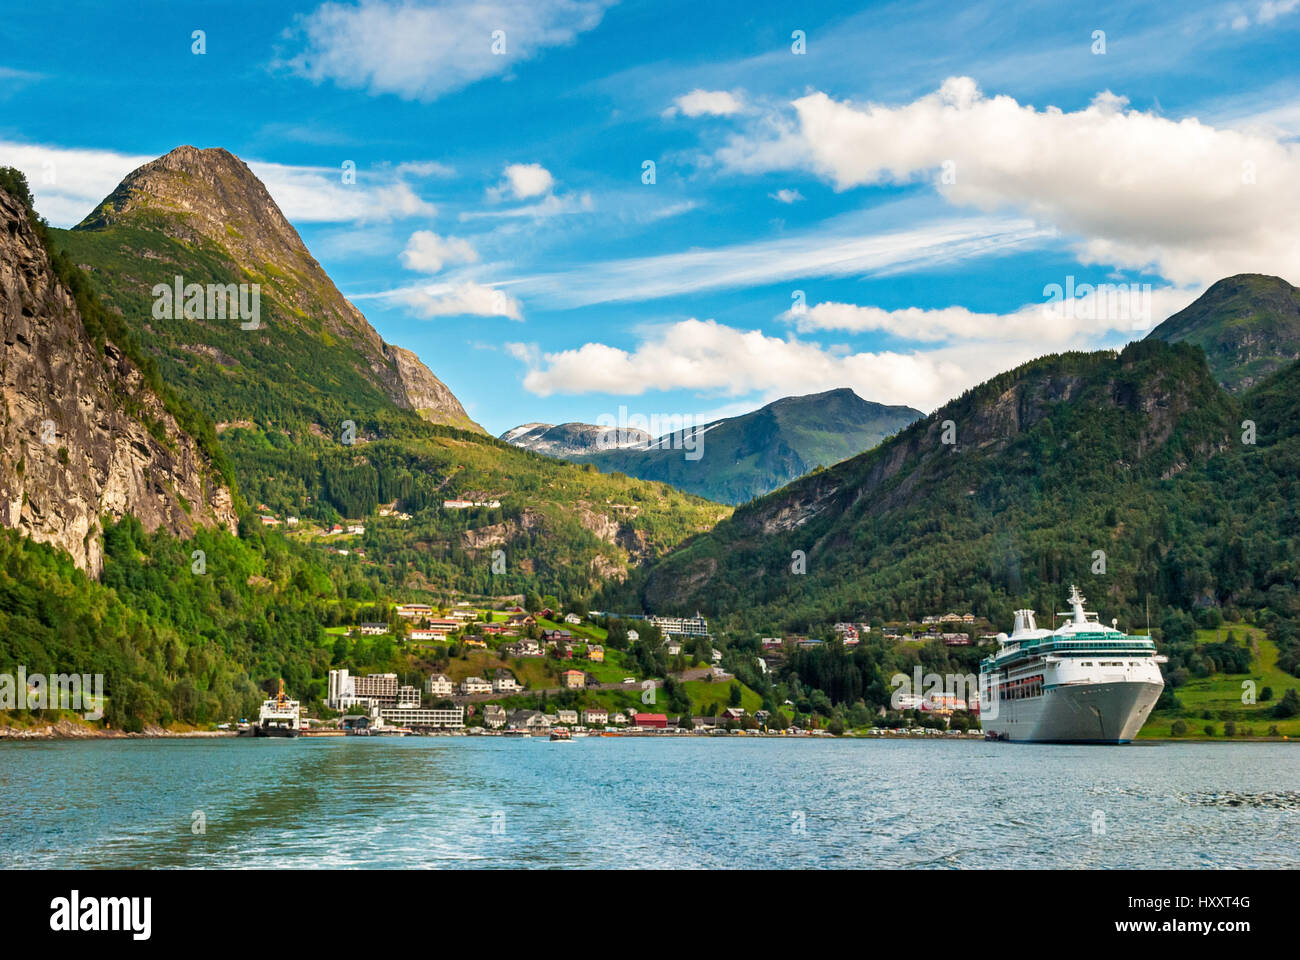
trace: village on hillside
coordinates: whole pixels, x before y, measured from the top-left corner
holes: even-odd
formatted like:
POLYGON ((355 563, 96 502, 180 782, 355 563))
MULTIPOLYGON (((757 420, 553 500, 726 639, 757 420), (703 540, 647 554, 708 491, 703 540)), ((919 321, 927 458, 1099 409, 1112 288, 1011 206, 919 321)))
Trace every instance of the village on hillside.
POLYGON ((520 597, 502 601, 460 599, 446 606, 410 601, 369 607, 371 619, 329 628, 340 655, 359 642, 391 644, 405 652, 414 669, 405 673, 360 671, 341 666, 330 670, 318 716, 302 719, 305 735, 547 735, 559 728, 582 735, 730 735, 827 736, 843 733, 885 736, 979 735, 977 703, 939 693, 900 696, 895 711, 880 710, 848 730, 839 729, 793 701, 767 701, 736 676, 738 665, 774 676, 792 653, 836 643, 850 650, 872 634, 891 643, 970 646, 989 636, 973 634, 978 622, 972 614, 929 615, 917 624, 835 623, 824 640, 795 634, 757 638, 757 655, 723 646, 711 633, 704 616, 674 617, 537 606, 529 610, 520 597))

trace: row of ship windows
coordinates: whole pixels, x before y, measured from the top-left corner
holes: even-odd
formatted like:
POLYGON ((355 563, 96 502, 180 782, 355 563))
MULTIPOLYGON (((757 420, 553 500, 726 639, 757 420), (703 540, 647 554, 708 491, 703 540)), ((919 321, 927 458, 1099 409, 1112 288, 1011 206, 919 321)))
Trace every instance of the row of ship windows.
POLYGON ((999 698, 1006 700, 1018 700, 1041 696, 1043 691, 1043 675, 1037 675, 1026 679, 1010 682, 1005 682, 999 685, 999 698))

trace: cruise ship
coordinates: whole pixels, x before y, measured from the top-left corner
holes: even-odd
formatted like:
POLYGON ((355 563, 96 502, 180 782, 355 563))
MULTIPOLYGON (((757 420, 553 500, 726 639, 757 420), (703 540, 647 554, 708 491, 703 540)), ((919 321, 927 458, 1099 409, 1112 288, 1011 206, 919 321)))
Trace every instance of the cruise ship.
POLYGON ((1028 742, 1121 743, 1132 741, 1158 700, 1164 685, 1158 664, 1165 661, 1148 637, 1129 635, 1098 622, 1097 614, 1085 611, 1083 594, 1073 584, 1070 589, 1068 620, 1055 631, 1037 627, 1032 609, 1016 610, 1012 635, 998 634, 999 651, 981 662, 980 681, 981 723, 988 739, 1028 742))

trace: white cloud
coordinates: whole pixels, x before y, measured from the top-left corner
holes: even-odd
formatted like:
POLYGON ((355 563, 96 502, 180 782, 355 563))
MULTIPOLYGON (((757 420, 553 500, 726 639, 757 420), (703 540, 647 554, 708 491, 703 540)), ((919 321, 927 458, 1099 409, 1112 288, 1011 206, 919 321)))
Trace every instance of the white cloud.
POLYGON ((727 91, 710 91, 702 89, 696 89, 676 98, 673 105, 663 112, 664 118, 671 118, 680 113, 686 117, 713 116, 729 116, 742 112, 744 105, 739 97, 727 91))
POLYGON ((804 198, 798 189, 782 189, 768 195, 773 199, 784 204, 792 204, 804 200, 804 198))
MULTIPOLYGON (((356 184, 343 184, 340 169, 291 166, 251 161, 249 166, 262 182, 290 222, 379 222, 410 216, 433 216, 436 206, 421 199, 397 173, 391 170, 359 170, 356 184)), ((0 141, 0 162, 23 170, 32 186, 37 210, 56 226, 72 226, 81 220, 132 171, 156 157, 108 151, 0 141)))
POLYGON ((403 179, 359 169, 355 184, 344 184, 338 170, 328 168, 298 167, 249 161, 250 167, 263 183, 290 222, 379 222, 416 216, 431 217, 436 214, 435 204, 424 201, 403 179))
POLYGON ((494 199, 508 193, 517 199, 527 199, 548 194, 554 187, 555 181, 551 173, 538 163, 522 164, 508 164, 503 171, 504 179, 498 187, 489 189, 489 193, 494 199))
POLYGON ((761 394, 765 401, 848 386, 864 398, 932 410, 971 387, 1046 352, 1087 349, 1136 338, 1195 299, 1199 291, 1168 288, 1109 291, 1068 282, 1052 292, 1055 303, 1030 304, 1008 314, 978 314, 961 307, 889 310, 834 302, 820 303, 802 312, 788 311, 779 318, 794 324, 800 333, 882 332, 925 345, 921 348, 865 351, 726 326, 715 321, 691 319, 650 329, 631 350, 593 341, 571 349, 543 353, 535 344, 509 344, 508 351, 527 368, 522 385, 536 395, 599 393, 625 396, 660 390, 687 390, 709 395, 746 396, 761 394))
POLYGON ((788 310, 779 318, 793 324, 802 333, 834 331, 853 333, 884 332, 905 340, 927 342, 977 341, 987 343, 1015 341, 1032 342, 1044 351, 1114 332, 1143 333, 1192 302, 1200 294, 1200 289, 1151 288, 1147 285, 1112 285, 1107 288, 1081 280, 1068 282, 1063 278, 1054 291, 1044 290, 1044 302, 1028 304, 1007 314, 975 313, 960 305, 937 309, 907 308, 893 310, 835 302, 822 302, 800 311, 788 310))
POLYGON ((892 403, 905 403, 927 411, 1001 370, 1036 356, 1031 347, 976 344, 965 348, 915 352, 838 353, 811 342, 771 337, 758 330, 740 330, 709 320, 690 319, 667 326, 629 351, 593 341, 575 349, 540 354, 533 345, 514 344, 511 353, 528 366, 522 385, 536 395, 595 393, 639 396, 647 391, 681 389, 738 396, 759 392, 769 398, 806 394, 848 385, 862 397, 892 403))
POLYGON ((1268 25, 1281 18, 1300 9, 1300 0, 1266 0, 1258 6, 1253 22, 1249 14, 1243 13, 1236 15, 1232 20, 1230 25, 1233 30, 1241 31, 1249 28, 1253 23, 1257 25, 1268 25))
POLYGON ((1300 248, 1300 147, 1264 135, 1212 127, 1192 118, 1177 121, 1127 108, 1124 100, 1106 91, 1081 111, 1039 110, 1005 96, 985 97, 970 78, 949 78, 938 92, 899 107, 839 102, 818 91, 793 102, 798 124, 768 117, 754 135, 736 137, 717 157, 741 172, 807 167, 843 190, 864 185, 908 183, 930 178, 947 202, 988 212, 1013 210, 1078 238, 1078 254, 1084 262, 1154 270, 1179 285, 1203 284, 1237 272, 1294 274, 1295 251, 1300 248))
POLYGON ((406 247, 400 255, 401 261, 407 269, 431 274, 439 272, 445 263, 467 263, 478 262, 478 253, 470 242, 461 238, 451 237, 443 237, 431 231, 423 230, 412 234, 406 247))
POLYGON ((1257 16, 1258 23, 1269 23, 1281 17, 1300 9, 1300 0, 1266 0, 1260 6, 1257 16))
POLYGON ((383 296, 409 308, 417 315, 426 318, 449 316, 501 316, 516 320, 523 320, 521 304, 502 290, 472 281, 437 284, 391 292, 383 296))
POLYGON ((444 178, 454 176, 456 170, 448 165, 431 160, 423 161, 408 161, 397 164, 395 168, 396 172, 399 176, 409 176, 423 178, 437 177, 444 178))
POLYGON ((110 193, 131 170, 156 158, 151 156, 122 154, 111 151, 88 149, 72 149, 35 144, 0 142, 0 163, 18 168, 25 174, 33 193, 36 210, 54 225, 64 227, 76 224, 110 193))
POLYGON ((533 58, 548 48, 568 45, 600 23, 606 4, 597 0, 445 0, 441 3, 377 0, 364 0, 356 5, 328 2, 298 19, 290 38, 302 49, 281 61, 281 65, 311 80, 426 101, 488 77, 506 75, 515 64, 533 58))

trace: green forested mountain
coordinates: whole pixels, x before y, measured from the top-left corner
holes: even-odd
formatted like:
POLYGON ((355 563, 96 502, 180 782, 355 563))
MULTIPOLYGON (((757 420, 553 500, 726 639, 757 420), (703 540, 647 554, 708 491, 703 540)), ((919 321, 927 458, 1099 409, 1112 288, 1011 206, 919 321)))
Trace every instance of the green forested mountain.
MULTIPOLYGON (((593 452, 577 448, 557 455, 596 466, 603 472, 617 471, 643 479, 661 481, 688 492, 723 503, 738 504, 766 493, 818 467, 829 466, 872 447, 922 416, 921 412, 907 406, 888 406, 863 400, 850 389, 842 388, 812 395, 783 398, 750 413, 667 434, 649 442, 593 452)), ((557 430, 585 425, 562 425, 541 435, 538 442, 554 445, 557 430)), ((512 441, 525 445, 534 432, 512 441)), ((502 436, 510 439, 521 427, 502 436)))
POLYGON ((1149 334, 1148 338, 1196 344, 1205 350, 1210 368, 1221 385, 1233 392, 1243 392, 1300 356, 1300 290, 1279 277, 1244 273, 1218 281, 1191 305, 1164 321, 1149 334))
POLYGON ((1293 365, 1238 399, 1217 386, 1199 347, 1149 340, 1112 352, 1047 356, 989 380, 868 453, 807 477, 740 509, 709 533, 693 539, 611 596, 610 603, 640 603, 659 612, 699 608, 740 633, 780 627, 801 632, 849 619, 918 617, 925 613, 961 608, 1007 625, 1014 606, 1057 610, 1066 584, 1078 582, 1104 615, 1141 627, 1148 600, 1157 626, 1169 612, 1212 608, 1285 618, 1297 616, 1297 472, 1300 444, 1296 434, 1299 370, 1293 365), (1243 442, 1242 420, 1254 420, 1257 443, 1243 442), (796 550, 806 555, 806 574, 794 572, 796 550))
POLYGON ((324 627, 383 612, 390 600, 446 597, 465 589, 494 595, 537 591, 576 599, 726 515, 728 509, 665 487, 539 456, 490 438, 469 424, 432 423, 440 400, 407 358, 369 335, 360 314, 330 312, 330 296, 306 297, 296 285, 314 261, 239 263, 237 258, 276 248, 220 211, 232 188, 211 180, 234 159, 225 154, 214 167, 166 172, 185 189, 159 209, 133 179, 78 231, 51 231, 35 217, 21 173, 0 169, 1 234, 0 317, 22 351, 5 351, 8 406, 1 436, 6 484, 18 484, 20 510, 0 529, 0 671, 103 673, 109 693, 106 720, 115 728, 139 729, 144 723, 202 723, 250 712, 279 677, 307 702, 320 696, 329 666, 404 670, 407 660, 384 638, 352 644, 327 641, 324 627), (243 331, 237 322, 155 317, 150 291, 176 271, 192 282, 266 282, 260 329, 243 331), (111 463, 102 502, 62 503, 69 531, 52 546, 33 541, 34 520, 48 520, 47 500, 58 508, 60 477, 82 478, 81 456, 111 463), (40 439, 48 409, 66 393, 82 402, 85 425, 56 420, 49 444, 40 439), (347 517, 365 520, 365 534, 347 540, 347 552, 318 536, 319 524, 347 517), (267 531, 252 509, 303 518, 299 532, 267 531), (250 246, 215 249, 204 232, 214 221, 250 246), (499 499, 500 506, 448 511, 444 498, 499 499), (356 440, 345 444, 337 431, 341 419, 355 420, 356 440), (378 518, 377 504, 391 504, 406 517, 378 518), (233 519, 238 508, 238 537, 213 520, 233 519), (85 533, 95 552, 73 556, 85 533), (374 369, 384 355, 397 357, 390 371, 374 369), (140 223, 115 215, 142 210, 140 223))
MULTIPOLYGON (((850 654, 837 645, 793 653, 777 688, 738 653, 761 632, 826 632, 836 620, 894 619, 959 608, 1007 625, 1014 606, 1056 610, 1066 584, 1077 581, 1104 615, 1140 627, 1149 608, 1176 669, 1199 670, 1207 655, 1190 647, 1193 624, 1243 614, 1268 629, 1281 670, 1299 670, 1300 367, 1289 332, 1294 290, 1271 278, 1234 278, 1123 352, 1049 355, 987 381, 924 419, 894 407, 866 413, 900 417, 899 433, 845 461, 838 450, 871 445, 864 402, 846 391, 782 401, 705 433, 716 495, 744 501, 755 476, 807 475, 736 510, 639 478, 615 463, 566 463, 485 436, 430 371, 379 337, 333 287, 244 166, 225 152, 182 149, 134 174, 74 231, 47 231, 7 201, 10 274, 0 312, 27 360, 7 348, 5 374, 17 385, 3 425, 4 467, 20 513, 0 530, 0 665, 106 674, 112 725, 207 721, 247 712, 279 676, 306 701, 320 696, 329 666, 402 670, 406 659, 384 639, 339 644, 324 631, 390 599, 543 592, 615 609, 707 613, 735 651, 728 664, 767 699, 882 703, 883 679, 907 657, 876 638, 850 654), (87 501, 61 540, 32 541, 33 519, 49 520, 47 486, 114 445, 131 447, 129 481, 107 484, 106 511, 87 501), (188 282, 261 284, 261 324, 156 315, 153 288, 179 274, 188 282), (43 363, 64 377, 63 394, 93 397, 95 413, 62 446, 34 440, 45 400, 21 384, 43 363), (365 522, 343 553, 319 528, 346 518, 365 522), (257 513, 302 519, 294 533, 264 529, 257 513), (84 534, 103 551, 100 568, 72 551, 84 534), (500 504, 446 509, 448 498, 500 504), (125 418, 116 429, 103 417, 116 406, 125 418)), ((971 670, 977 649, 922 651, 926 667, 971 670)), ((0 187, 28 196, 14 176, 0 171, 0 187)), ((1211 655, 1237 667, 1241 652, 1224 648, 1211 655)), ((657 451, 688 466, 681 450, 657 451)), ((668 465, 663 479, 687 485, 668 465)))
POLYGON ((371 517, 380 503, 414 515, 409 523, 373 526, 382 555, 376 560, 410 574, 395 585, 495 586, 505 593, 541 587, 585 594, 640 559, 654 555, 722 517, 726 510, 666 487, 610 476, 523 452, 484 434, 442 383, 410 353, 383 342, 362 315, 340 294, 250 170, 226 150, 181 147, 134 172, 74 230, 51 232, 71 262, 81 265, 96 292, 154 360, 167 386, 214 421, 246 504, 321 522, 371 517), (260 324, 248 330, 238 317, 158 316, 154 288, 177 277, 198 284, 257 283, 260 290, 260 324), (496 510, 443 511, 443 499, 501 501, 496 510), (505 549, 508 573, 491 578, 490 562, 492 549, 505 549))

